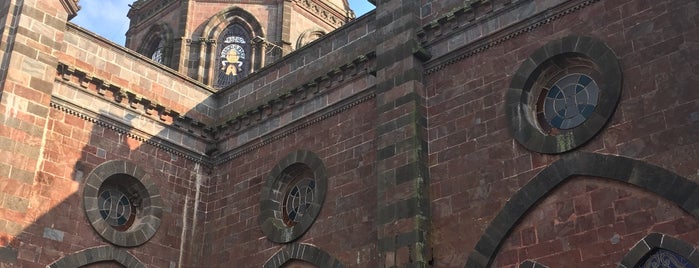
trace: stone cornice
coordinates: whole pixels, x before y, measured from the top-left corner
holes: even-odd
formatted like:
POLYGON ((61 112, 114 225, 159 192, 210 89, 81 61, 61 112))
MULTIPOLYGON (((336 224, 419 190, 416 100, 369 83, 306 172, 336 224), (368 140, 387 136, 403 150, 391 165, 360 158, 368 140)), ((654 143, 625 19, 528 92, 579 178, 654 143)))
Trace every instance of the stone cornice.
MULTIPOLYGON (((533 30, 569 14, 579 10, 599 1, 600 0, 579 0, 565 3, 541 12, 505 28, 489 34, 485 33, 483 37, 462 47, 446 53, 432 60, 426 65, 425 73, 430 74, 443 69, 447 66, 487 50, 500 44, 508 40, 533 30)), ((425 47, 429 47, 436 43, 441 41, 483 21, 483 19, 475 20, 475 14, 483 12, 490 13, 487 17, 490 18, 494 17, 517 6, 517 4, 512 4, 506 8, 495 11, 490 7, 483 5, 483 2, 487 3, 490 1, 477 1, 472 5, 468 5, 444 16, 423 27, 418 33, 421 42, 425 47), (486 10, 478 11, 479 7, 485 9, 490 8, 490 11, 486 10)))
POLYGON ((269 118, 303 103, 308 100, 312 99, 314 95, 323 94, 347 79, 351 79, 363 74, 373 75, 375 62, 372 59, 376 58, 374 52, 369 54, 361 56, 351 61, 329 71, 325 74, 315 78, 295 88, 272 95, 261 101, 257 105, 229 117, 213 128, 218 137, 226 137, 247 129, 263 122, 265 118, 269 118))
POLYGON ((69 20, 76 16, 78 12, 81 8, 78 4, 79 0, 60 0, 61 5, 63 6, 66 11, 68 16, 68 20, 69 20))
POLYGON ((57 69, 58 81, 69 84, 77 88, 81 88, 86 91, 90 91, 94 95, 111 102, 125 109, 136 110, 149 117, 171 127, 174 127, 193 136, 207 140, 211 139, 213 135, 212 130, 206 128, 204 123, 186 116, 183 112, 174 110, 129 90, 121 87, 112 83, 106 79, 94 76, 94 75, 74 67, 59 62, 57 69))
POLYGON ((56 98, 52 98, 50 105, 53 108, 110 130, 120 134, 126 135, 133 139, 150 145, 194 162, 211 166, 211 160, 206 155, 190 150, 161 138, 149 134, 129 126, 116 120, 75 105, 69 102, 56 98))
POLYGON ((132 24, 130 25, 134 26, 138 25, 147 20, 151 19, 161 11, 179 2, 180 1, 164 0, 140 0, 133 3, 126 16, 131 20, 132 24))
POLYGON ((311 0, 293 0, 296 4, 308 12, 314 15, 323 21, 336 28, 341 26, 348 22, 354 18, 354 14, 350 10, 345 14, 343 14, 338 10, 321 1, 311 0))
POLYGON ((165 106, 122 87, 115 85, 104 79, 63 63, 58 64, 56 81, 67 85, 126 110, 135 111, 151 120, 185 134, 185 138, 198 139, 208 147, 200 152, 194 151, 172 142, 129 126, 123 123, 74 104, 59 97, 52 98, 51 107, 112 130, 190 160, 210 167, 241 156, 254 150, 350 109, 376 97, 372 90, 365 90, 324 107, 291 123, 280 126, 276 129, 252 139, 230 150, 219 154, 216 150, 216 144, 224 139, 263 123, 271 117, 288 111, 318 96, 325 94, 347 82, 365 75, 375 75, 374 52, 359 57, 293 89, 271 96, 254 108, 238 114, 213 127, 185 116, 165 106))
POLYGON ((268 134, 266 134, 234 149, 219 155, 214 162, 214 165, 218 165, 239 157, 243 155, 254 151, 260 148, 273 143, 273 142, 288 136, 308 127, 309 127, 341 113, 351 109, 358 105, 375 98, 376 96, 373 90, 366 90, 361 93, 359 93, 354 96, 346 98, 338 104, 333 105, 333 107, 315 116, 310 116, 298 121, 285 126, 268 134))

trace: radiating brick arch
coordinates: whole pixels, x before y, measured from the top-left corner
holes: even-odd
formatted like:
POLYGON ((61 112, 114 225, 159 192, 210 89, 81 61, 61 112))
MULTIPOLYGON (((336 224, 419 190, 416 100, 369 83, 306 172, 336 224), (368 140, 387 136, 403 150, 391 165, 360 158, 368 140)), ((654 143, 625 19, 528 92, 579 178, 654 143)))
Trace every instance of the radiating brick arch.
POLYGON ((97 234, 112 244, 123 247, 135 247, 143 244, 153 237, 160 226, 163 212, 163 202, 157 185, 148 173, 141 167, 133 163, 120 160, 112 160, 100 164, 88 174, 83 189, 83 205, 88 221, 97 234), (140 208, 136 214, 135 222, 127 230, 117 230, 104 219, 100 212, 98 198, 103 185, 115 181, 121 184, 124 188, 132 191, 139 198, 140 208))
POLYGON ((322 268, 341 268, 345 266, 338 260, 326 252, 312 245, 303 243, 295 243, 285 246, 263 264, 263 268, 278 268, 290 261, 295 260, 299 260, 304 261, 322 268))
POLYGON ((67 255, 47 266, 49 268, 72 268, 101 262, 112 261, 116 262, 128 268, 143 268, 147 267, 135 257, 125 250, 120 249, 110 246, 102 246, 98 247, 87 249, 67 255))
POLYGON ((300 34, 297 40, 296 45, 296 49, 299 49, 307 44, 316 40, 326 35, 327 33, 322 29, 315 27, 317 28, 309 29, 300 34))
POLYGON ((239 23, 254 36, 265 37, 265 32, 258 20, 252 14, 237 6, 233 6, 217 13, 208 20, 203 30, 203 36, 209 39, 216 39, 221 32, 231 23, 239 23))
POLYGON ((270 172, 265 183, 260 192, 260 209, 259 222, 263 231, 268 239, 276 243, 289 243, 301 237, 304 233, 308 231, 318 216, 323 205, 328 185, 328 176, 326 168, 321 158, 313 152, 305 150, 298 150, 290 153, 278 162, 270 172), (294 175, 290 174, 296 171, 306 169, 308 169, 315 182, 314 197, 307 212, 307 216, 302 218, 301 222, 292 226, 287 225, 283 219, 282 207, 284 196, 284 190, 294 175))
POLYGON ((508 200, 486 229, 470 255, 465 266, 469 268, 482 267, 489 267, 495 258, 499 248, 511 231, 532 207, 542 200, 558 186, 573 176, 588 176, 606 178, 631 184, 656 194, 676 204, 695 218, 699 218, 699 185, 696 183, 660 167, 625 157, 582 152, 568 155, 556 161, 539 173, 508 200))
POLYGON ((653 252, 658 249, 663 249, 668 250, 680 255, 699 268, 699 249, 697 246, 668 235, 660 233, 650 233, 636 244, 622 260, 618 267, 621 268, 628 268, 635 267, 646 258, 648 254, 653 252))

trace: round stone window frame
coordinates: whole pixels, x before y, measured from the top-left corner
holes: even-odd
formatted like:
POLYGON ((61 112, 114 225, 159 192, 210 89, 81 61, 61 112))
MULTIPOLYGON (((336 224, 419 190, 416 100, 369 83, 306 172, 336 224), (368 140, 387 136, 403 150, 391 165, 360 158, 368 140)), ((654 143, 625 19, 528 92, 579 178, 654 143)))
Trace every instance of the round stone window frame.
POLYGON ((153 182, 148 173, 140 167, 130 162, 116 160, 103 163, 96 167, 87 177, 83 191, 83 204, 86 215, 93 229, 103 238, 114 245, 122 247, 135 247, 144 244, 153 237, 161 224, 163 203, 157 187, 153 182), (108 223, 101 215, 98 202, 100 191, 106 180, 114 181, 114 176, 126 176, 130 177, 125 181, 130 185, 122 185, 126 188, 132 189, 139 194, 138 198, 140 202, 138 210, 135 215, 135 221, 125 230, 119 230, 108 223))
POLYGON ((591 37, 583 36, 569 36, 548 43, 531 54, 520 66, 512 78, 506 97, 506 112, 510 127, 514 137, 520 144, 529 150, 541 153, 552 154, 563 153, 574 149, 586 143, 602 130, 615 111, 621 95, 622 81, 622 74, 618 59, 613 50, 601 41, 591 37), (537 111, 536 104, 540 90, 533 90, 534 84, 541 84, 540 78, 543 70, 555 59, 563 57, 582 57, 587 59, 595 66, 595 70, 600 76, 595 81, 600 89, 598 102, 591 116, 580 125, 569 130, 550 134, 540 128, 535 115, 537 111))
POLYGON ((315 221, 319 214, 323 204, 327 190, 327 171, 322 161, 317 155, 312 152, 304 150, 300 150, 291 153, 278 162, 278 164, 271 170, 261 191, 260 200, 260 210, 259 222, 263 232, 270 241, 277 243, 287 243, 292 242, 299 238, 308 230, 315 221), (294 178, 286 178, 285 173, 289 172, 288 168, 296 168, 295 165, 303 165, 312 172, 315 185, 313 199, 305 214, 299 221, 292 225, 287 224, 284 218, 282 206, 284 205, 284 199, 287 192, 287 188, 294 178))

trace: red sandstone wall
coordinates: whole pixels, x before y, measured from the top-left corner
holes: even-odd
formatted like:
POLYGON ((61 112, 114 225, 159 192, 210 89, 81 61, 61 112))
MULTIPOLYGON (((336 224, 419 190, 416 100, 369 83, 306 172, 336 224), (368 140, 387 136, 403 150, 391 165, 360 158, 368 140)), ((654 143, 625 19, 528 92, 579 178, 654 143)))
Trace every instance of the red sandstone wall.
POLYGON ((97 235, 88 222, 82 205, 82 186, 86 177, 97 165, 112 160, 124 160, 137 164, 148 172, 159 189, 164 202, 162 223, 155 236, 147 244, 126 250, 151 267, 166 267, 189 262, 187 247, 197 238, 193 227, 201 216, 195 205, 196 175, 203 172, 203 168, 179 154, 148 144, 150 139, 138 139, 92 123, 105 118, 121 122, 140 137, 157 136, 185 148, 202 151, 205 145, 188 133, 188 126, 174 128, 176 114, 169 113, 163 116, 144 104, 146 100, 199 121, 210 122, 213 114, 209 97, 211 92, 189 79, 150 63, 131 51, 117 47, 106 41, 71 25, 65 26, 65 15, 58 1, 24 1, 22 25, 13 54, 10 76, 3 90, 3 110, 2 141, 12 141, 1 149, 8 168, 0 180, 4 205, 0 210, 2 247, 10 252, 3 261, 25 267, 42 267, 67 255, 90 247, 109 244, 97 235), (80 115, 49 105, 58 102, 69 103, 84 113, 80 115), (132 93, 136 98, 116 99, 118 91, 132 93))
POLYGON ((598 178, 576 177, 563 185, 537 206, 518 224, 502 247, 493 267, 516 267, 525 260, 535 260, 550 267, 616 267, 633 246, 651 232, 657 232, 690 242, 699 241, 699 221, 672 203, 655 195, 621 183, 598 178))
MULTIPOLYGON (((696 167, 690 159, 696 159, 699 148, 697 120, 693 114, 699 104, 698 79, 690 70, 696 69, 698 26, 696 1, 600 1, 470 56, 428 76, 430 159, 434 255, 436 267, 461 267, 486 227, 510 196, 542 169, 559 157, 555 155, 543 155, 527 151, 512 138, 505 115, 505 95, 512 77, 522 61, 545 43, 570 35, 585 35, 597 38, 608 44, 616 53, 622 66, 623 80, 622 97, 613 117, 604 130, 578 150, 619 155, 641 160, 667 169, 699 183, 696 167)), ((496 267, 511 266, 527 258, 542 259, 542 264, 559 267, 563 259, 584 267, 613 266, 630 247, 650 231, 659 231, 677 235, 690 243, 699 244, 696 228, 697 223, 673 205, 630 185, 619 185, 599 179, 579 178, 550 194, 547 200, 535 208, 510 237, 497 260, 496 267), (604 212, 603 218, 589 225, 577 225, 575 219, 581 219, 604 212), (608 239, 619 233, 621 244, 610 245, 608 239), (563 228, 575 223, 575 230, 563 228), (598 198, 590 204, 577 204, 598 198), (565 215, 560 209, 569 209, 565 215)))
POLYGON ((321 158, 327 170, 328 180, 327 194, 318 218, 305 234, 295 242, 310 243, 325 251, 348 267, 377 267, 375 256, 377 252, 375 218, 377 214, 376 205, 375 156, 373 106, 373 100, 369 100, 350 109, 305 128, 300 129, 276 141, 238 157, 219 168, 210 190, 210 199, 206 204, 209 216, 206 226, 208 232, 203 251, 207 254, 205 267, 228 267, 233 264, 238 267, 259 267, 284 246, 267 240, 259 224, 259 213, 260 191, 273 167, 290 152, 303 149, 314 152, 321 158))
MULTIPOLYGON (((186 8, 181 2, 172 2, 168 7, 164 8, 162 13, 153 16, 148 19, 139 22, 137 27, 129 27, 128 33, 129 37, 125 44, 118 44, 124 46, 125 46, 137 52, 142 46, 144 40, 150 40, 148 34, 152 26, 163 23, 167 25, 173 32, 173 38, 179 38, 181 33, 178 30, 181 18, 181 9, 186 8)), ((147 55, 148 58, 151 55, 147 55)))
POLYGON ((191 198, 195 189, 195 172, 198 168, 195 163, 127 136, 56 109, 51 109, 46 131, 46 141, 36 182, 31 188, 30 211, 32 224, 23 230, 13 243, 19 243, 18 266, 23 267, 37 267, 51 263, 66 255, 89 248, 109 244, 97 234, 89 223, 83 208, 83 185, 88 174, 98 165, 111 160, 123 160, 135 163, 146 170, 158 186, 163 199, 165 212, 159 229, 154 237, 144 245, 128 250, 143 263, 152 267, 166 267, 180 262, 181 238, 187 243, 191 243, 192 235, 182 230, 184 221, 192 222, 192 212, 186 213, 185 205, 191 210, 192 202, 186 203, 184 201, 191 198), (63 233, 61 240, 46 238, 47 229, 53 232, 63 233))

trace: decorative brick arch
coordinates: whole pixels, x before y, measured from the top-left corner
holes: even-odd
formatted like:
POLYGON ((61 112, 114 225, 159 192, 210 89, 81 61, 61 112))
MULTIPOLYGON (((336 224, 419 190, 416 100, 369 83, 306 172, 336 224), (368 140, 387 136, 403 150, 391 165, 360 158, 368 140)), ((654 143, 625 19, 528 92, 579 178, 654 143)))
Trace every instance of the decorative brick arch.
POLYGON ((310 151, 300 150, 291 153, 281 160, 278 163, 271 171, 261 191, 260 198, 260 210, 259 222, 263 231, 268 239, 276 243, 288 243, 301 237, 311 226, 319 214, 324 201, 328 183, 327 180, 327 171, 322 161, 317 155, 310 151), (288 174, 290 169, 298 169, 298 167, 308 170, 315 181, 314 193, 314 197, 307 212, 307 216, 303 217, 297 224, 290 226, 284 222, 282 209, 284 196, 286 192, 285 190, 289 184, 289 178, 288 174))
POLYGON ((209 39, 216 39, 219 34, 230 24, 235 22, 240 24, 254 36, 265 37, 265 32, 258 20, 249 12, 237 6, 233 6, 217 13, 209 19, 203 29, 203 36, 209 39))
POLYGON ((671 236, 660 233, 650 233, 636 244, 622 260, 618 267, 619 268, 633 268, 650 253, 657 249, 664 249, 669 250, 683 256, 695 266, 699 267, 699 250, 696 246, 671 236))
POLYGON ((303 243, 293 243, 282 248, 265 263, 262 268, 278 268, 290 261, 295 260, 301 260, 320 267, 326 268, 341 268, 345 266, 338 260, 326 252, 312 245, 303 243))
POLYGON ((309 29, 300 34, 296 42, 296 49, 299 49, 309 43, 321 38, 327 34, 324 30, 316 27, 317 28, 309 29))
POLYGON ((135 257, 125 250, 120 249, 110 246, 101 246, 84 250, 67 255, 47 266, 49 268, 67 268, 82 267, 82 266, 100 262, 113 261, 118 263, 128 268, 143 268, 147 267, 135 257))
POLYGON ((559 185, 574 176, 590 176, 610 179, 631 184, 656 194, 676 204, 695 218, 699 218, 699 184, 659 167, 637 160, 624 157, 581 152, 568 155, 556 161, 539 173, 508 200, 500 211, 489 224, 467 260, 465 268, 489 267, 496 255, 501 244, 507 237, 510 232, 529 210, 559 185))
POLYGON ((163 203, 157 185, 153 182, 148 173, 140 167, 130 162, 118 160, 103 163, 96 167, 87 177, 83 191, 83 205, 88 220, 93 228, 102 238, 115 245, 123 247, 134 247, 145 243, 154 236, 161 222, 163 203), (120 184, 138 199, 139 206, 135 214, 133 223, 124 230, 118 230, 109 224, 100 213, 99 202, 100 188, 113 181, 120 184))
POLYGON ((585 36, 570 36, 547 43, 525 59, 513 76, 506 97, 506 113, 511 131, 516 141, 529 150, 542 153, 555 154, 569 151, 584 144, 593 138, 602 129, 613 114, 621 95, 622 81, 622 74, 620 65, 614 51, 603 42, 594 38, 585 36), (584 68, 596 75, 600 90, 598 103, 587 119, 580 125, 568 130, 555 134, 545 132, 537 122, 537 96, 545 82, 550 66, 571 65, 569 61, 581 61, 589 63, 589 68, 584 68))

